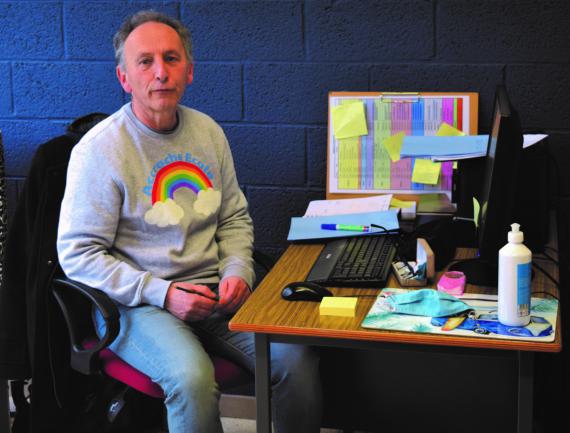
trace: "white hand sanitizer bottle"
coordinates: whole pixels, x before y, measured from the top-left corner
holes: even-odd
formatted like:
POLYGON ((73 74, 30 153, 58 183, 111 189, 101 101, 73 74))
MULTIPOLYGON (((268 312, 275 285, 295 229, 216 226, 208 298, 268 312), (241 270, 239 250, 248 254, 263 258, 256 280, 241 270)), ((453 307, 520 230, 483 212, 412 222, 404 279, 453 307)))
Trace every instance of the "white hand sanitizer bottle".
POLYGON ((509 326, 526 326, 530 321, 530 301, 531 270, 532 254, 530 250, 522 243, 524 238, 523 232, 519 231, 520 225, 514 222, 511 226, 512 230, 508 234, 508 243, 499 252, 498 291, 498 316, 500 323, 509 326))

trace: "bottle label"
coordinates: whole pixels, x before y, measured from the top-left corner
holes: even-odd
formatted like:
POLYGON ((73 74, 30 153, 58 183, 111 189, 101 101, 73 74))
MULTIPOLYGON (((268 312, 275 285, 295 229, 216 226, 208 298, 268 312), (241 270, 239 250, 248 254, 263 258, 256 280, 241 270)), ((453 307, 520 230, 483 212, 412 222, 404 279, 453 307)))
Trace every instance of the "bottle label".
POLYGON ((517 265, 517 308, 518 316, 521 317, 528 316, 530 313, 530 296, 531 274, 531 262, 520 264, 517 265))

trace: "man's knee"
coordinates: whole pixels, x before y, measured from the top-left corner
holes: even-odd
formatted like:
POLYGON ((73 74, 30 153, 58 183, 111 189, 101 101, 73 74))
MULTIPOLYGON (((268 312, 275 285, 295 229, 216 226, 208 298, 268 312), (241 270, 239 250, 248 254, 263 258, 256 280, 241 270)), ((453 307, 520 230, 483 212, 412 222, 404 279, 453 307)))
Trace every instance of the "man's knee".
POLYGON ((272 356, 274 352, 276 357, 272 357, 272 367, 271 369, 273 373, 272 382, 293 381, 306 384, 308 387, 314 380, 318 380, 319 370, 319 356, 315 349, 311 347, 299 345, 276 344, 272 349, 272 356))
POLYGON ((163 386, 165 394, 169 397, 173 394, 182 395, 191 399, 195 397, 203 398, 208 395, 217 395, 217 386, 215 382, 214 369, 211 362, 208 364, 203 363, 199 365, 195 364, 181 366, 174 371, 170 372, 163 386))

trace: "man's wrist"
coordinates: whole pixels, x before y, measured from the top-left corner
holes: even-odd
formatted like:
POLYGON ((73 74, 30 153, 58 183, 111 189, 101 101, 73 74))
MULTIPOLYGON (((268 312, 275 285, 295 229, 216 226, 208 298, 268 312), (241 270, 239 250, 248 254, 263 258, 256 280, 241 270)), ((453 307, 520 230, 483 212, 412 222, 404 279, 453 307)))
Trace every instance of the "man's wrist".
POLYGON ((146 283, 143 288, 141 294, 141 302, 147 304, 156 306, 164 309, 164 304, 166 300, 166 296, 172 282, 157 278, 150 278, 146 283))
POLYGON ((252 291, 254 276, 252 272, 249 272, 249 270, 237 265, 232 265, 225 268, 223 273, 220 276, 220 281, 231 277, 235 277, 241 279, 246 284, 250 291, 252 291))

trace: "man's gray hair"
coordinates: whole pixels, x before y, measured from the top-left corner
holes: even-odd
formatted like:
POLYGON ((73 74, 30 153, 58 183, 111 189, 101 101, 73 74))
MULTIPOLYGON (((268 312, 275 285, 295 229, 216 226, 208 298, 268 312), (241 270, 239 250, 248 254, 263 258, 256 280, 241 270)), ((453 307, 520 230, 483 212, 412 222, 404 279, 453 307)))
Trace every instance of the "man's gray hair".
POLYGON ((126 40, 132 31, 142 24, 149 22, 158 22, 172 27, 179 35, 183 44, 188 61, 192 62, 192 42, 190 32, 180 21, 165 14, 152 10, 144 10, 136 13, 125 20, 119 29, 115 34, 113 38, 113 42, 115 53, 115 60, 122 70, 125 70, 124 51, 124 45, 126 40))

